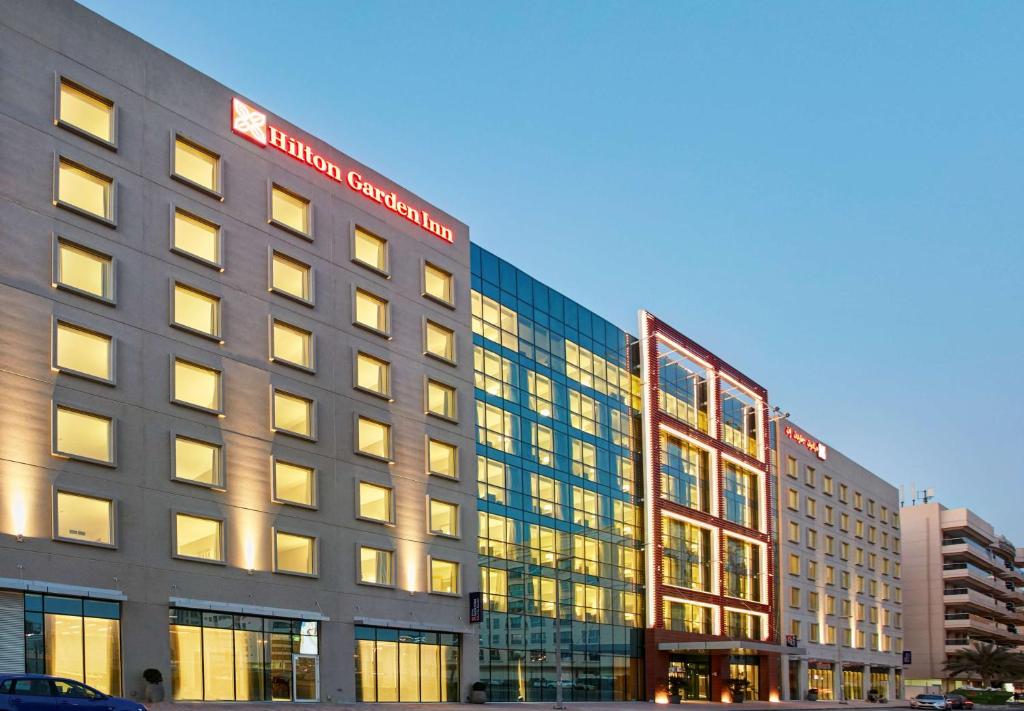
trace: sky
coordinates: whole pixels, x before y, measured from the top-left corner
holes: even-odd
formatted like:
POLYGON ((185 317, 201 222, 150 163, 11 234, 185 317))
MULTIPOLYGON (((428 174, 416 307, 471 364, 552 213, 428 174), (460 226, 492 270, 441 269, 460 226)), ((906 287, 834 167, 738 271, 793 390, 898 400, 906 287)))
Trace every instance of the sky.
POLYGON ((469 224, 473 240, 631 332, 637 332, 637 309, 647 308, 766 386, 773 401, 811 434, 895 484, 935 489, 937 499, 949 507, 968 506, 1024 547, 1024 374, 1024 91, 1024 3, 1016 2, 547 2, 368 2, 304 1, 86 0, 87 6, 366 164, 469 224))

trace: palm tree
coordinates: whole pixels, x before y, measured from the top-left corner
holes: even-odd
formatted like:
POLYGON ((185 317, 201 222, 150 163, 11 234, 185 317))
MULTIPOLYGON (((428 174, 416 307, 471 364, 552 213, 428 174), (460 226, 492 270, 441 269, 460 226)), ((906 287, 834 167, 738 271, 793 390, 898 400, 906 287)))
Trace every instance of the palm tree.
POLYGON ((1015 679, 1024 676, 1024 655, 1012 652, 1005 648, 989 642, 975 642, 973 648, 964 649, 949 655, 945 667, 945 672, 951 676, 963 675, 972 678, 980 678, 984 687, 989 688, 995 679, 1015 679))

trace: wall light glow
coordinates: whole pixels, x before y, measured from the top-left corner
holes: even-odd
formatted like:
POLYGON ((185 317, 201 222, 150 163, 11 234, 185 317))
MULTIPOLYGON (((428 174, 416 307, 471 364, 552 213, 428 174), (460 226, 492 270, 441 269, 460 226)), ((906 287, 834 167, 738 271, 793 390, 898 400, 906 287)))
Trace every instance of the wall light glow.
POLYGON ((16 536, 19 541, 23 539, 26 533, 27 523, 27 505, 24 493, 20 490, 15 490, 11 497, 10 509, 11 527, 11 533, 16 536))

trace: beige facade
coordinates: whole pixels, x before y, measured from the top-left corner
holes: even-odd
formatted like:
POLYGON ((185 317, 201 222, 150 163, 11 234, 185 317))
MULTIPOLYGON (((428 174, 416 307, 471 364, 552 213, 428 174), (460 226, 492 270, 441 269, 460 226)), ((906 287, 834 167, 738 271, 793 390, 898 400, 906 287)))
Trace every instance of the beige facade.
POLYGON ((816 689, 820 700, 866 699, 872 689, 885 698, 901 698, 901 665, 905 624, 902 613, 905 592, 902 577, 902 536, 898 489, 785 418, 775 422, 778 463, 779 559, 781 630, 795 651, 783 663, 783 698, 805 699, 809 689, 816 689))
POLYGON ((913 662, 907 669, 907 692, 950 691, 967 680, 949 679, 943 669, 948 655, 979 641, 990 642, 1010 648, 1024 648, 1024 551, 996 532, 991 524, 967 508, 948 509, 940 503, 932 501, 903 508, 901 513, 904 531, 907 648, 913 652, 913 662))
POLYGON ((0 2, 0 281, 0 433, 0 671, 56 671, 126 695, 141 694, 143 668, 162 670, 169 697, 214 700, 388 700, 458 700, 476 679, 477 635, 469 620, 468 592, 477 589, 472 358, 469 325, 469 237, 466 225, 271 113, 265 119, 314 149, 316 157, 305 161, 232 132, 232 91, 72 2, 0 2), (373 196, 318 169, 327 162, 384 191, 373 196), (410 205, 453 231, 427 229, 410 220, 410 205))

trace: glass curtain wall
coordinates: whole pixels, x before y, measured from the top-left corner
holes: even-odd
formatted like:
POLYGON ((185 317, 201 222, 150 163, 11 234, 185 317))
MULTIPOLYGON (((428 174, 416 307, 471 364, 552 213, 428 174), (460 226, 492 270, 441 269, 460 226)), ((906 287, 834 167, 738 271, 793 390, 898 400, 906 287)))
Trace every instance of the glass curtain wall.
POLYGON ((356 699, 363 702, 456 702, 460 700, 459 687, 460 642, 458 634, 359 626, 355 626, 356 650, 356 699))
POLYGON ((486 251, 472 245, 472 321, 476 368, 477 470, 479 485, 481 590, 485 592, 484 619, 481 628, 481 675, 492 701, 553 701, 557 683, 562 686, 566 700, 627 700, 640 698, 643 613, 641 509, 638 500, 640 390, 634 338, 486 251), (562 679, 555 680, 556 649, 562 654, 562 679), (555 615, 560 613, 561 640, 555 638, 555 615))

